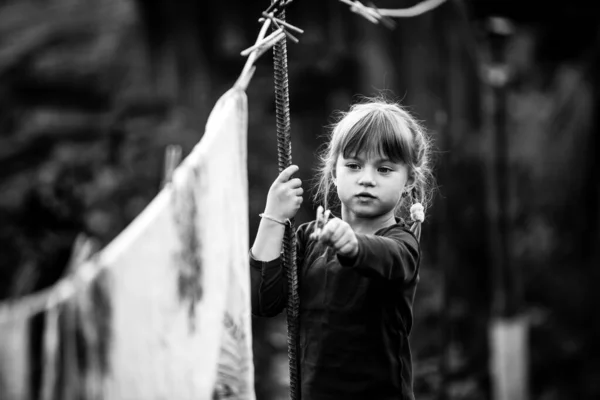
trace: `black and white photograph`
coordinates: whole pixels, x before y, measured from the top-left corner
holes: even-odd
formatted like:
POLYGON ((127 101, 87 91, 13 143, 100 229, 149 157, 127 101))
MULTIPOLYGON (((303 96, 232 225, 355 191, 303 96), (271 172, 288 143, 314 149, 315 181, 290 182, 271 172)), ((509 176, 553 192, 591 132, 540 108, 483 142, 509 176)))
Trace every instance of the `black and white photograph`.
POLYGON ((600 137, 600 3, 585 0, 0 0, 0 400, 600 400, 600 137))

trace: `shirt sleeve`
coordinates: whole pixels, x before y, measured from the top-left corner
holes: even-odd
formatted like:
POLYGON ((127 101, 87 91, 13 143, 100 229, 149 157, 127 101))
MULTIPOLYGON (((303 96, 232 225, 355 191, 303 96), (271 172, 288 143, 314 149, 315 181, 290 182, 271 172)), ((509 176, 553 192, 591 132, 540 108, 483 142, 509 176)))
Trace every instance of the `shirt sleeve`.
POLYGON ((285 308, 288 290, 287 279, 283 266, 282 258, 280 257, 274 260, 265 262, 254 259, 250 251, 249 257, 250 261, 251 293, 251 303, 253 315, 263 317, 271 317, 277 315, 285 308))
MULTIPOLYGON (((251 251, 249 252, 251 287, 251 303, 253 315, 263 317, 272 317, 277 315, 287 306, 288 294, 288 285, 287 270, 284 266, 282 256, 270 261, 260 261, 253 258, 251 251)), ((296 233, 296 262, 298 270, 302 264, 309 227, 305 224, 300 226, 296 233)))
POLYGON ((381 236, 377 235, 370 235, 356 234, 358 242, 358 252, 356 256, 352 257, 347 257, 338 255, 338 259, 343 267, 353 268, 363 275, 382 278, 388 280, 401 280, 404 282, 408 282, 415 278, 417 274, 420 256, 420 250, 418 240, 411 234, 403 229, 393 229, 381 236))

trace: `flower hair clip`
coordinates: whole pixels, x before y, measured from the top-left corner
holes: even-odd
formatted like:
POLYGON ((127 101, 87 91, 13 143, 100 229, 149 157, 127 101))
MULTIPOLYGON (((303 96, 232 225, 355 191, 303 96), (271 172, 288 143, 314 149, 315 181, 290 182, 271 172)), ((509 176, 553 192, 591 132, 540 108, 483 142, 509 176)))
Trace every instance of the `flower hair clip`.
POLYGON ((412 205, 410 209, 411 219, 416 222, 423 222, 425 218, 424 212, 424 208, 422 204, 417 202, 412 205))

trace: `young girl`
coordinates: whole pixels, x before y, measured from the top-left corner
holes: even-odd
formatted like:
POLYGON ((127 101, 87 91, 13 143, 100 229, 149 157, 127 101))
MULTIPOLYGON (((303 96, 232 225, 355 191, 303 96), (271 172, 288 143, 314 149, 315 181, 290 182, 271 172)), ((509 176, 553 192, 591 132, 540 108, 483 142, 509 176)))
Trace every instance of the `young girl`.
MULTIPOLYGON (((413 319, 412 306, 419 275, 420 249, 418 240, 400 216, 412 207, 413 211, 411 218, 417 224, 423 220, 423 204, 427 205, 430 195, 429 142, 422 128, 412 116, 399 105, 380 100, 369 100, 351 108, 334 126, 330 141, 321 158, 317 200, 326 204, 334 191, 341 205, 340 218, 328 219, 322 228, 314 221, 303 224, 297 230, 297 260, 300 302, 299 309, 299 345, 301 398, 305 400, 372 399, 414 399, 412 384, 412 366, 409 339, 413 319)), ((298 170, 298 166, 291 166, 281 172, 269 190, 265 209, 250 256, 252 287, 252 309, 255 316, 275 316, 285 308, 288 294, 287 279, 280 256, 286 222, 295 215, 301 205, 303 192, 300 179, 292 177, 298 170)))

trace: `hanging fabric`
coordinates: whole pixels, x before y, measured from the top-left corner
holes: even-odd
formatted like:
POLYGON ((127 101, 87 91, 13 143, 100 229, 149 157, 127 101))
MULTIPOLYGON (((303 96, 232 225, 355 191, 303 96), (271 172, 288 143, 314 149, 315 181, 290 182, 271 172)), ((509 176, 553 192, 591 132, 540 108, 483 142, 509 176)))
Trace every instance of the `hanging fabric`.
POLYGON ((247 97, 242 88, 235 86, 218 100, 207 122, 204 136, 190 154, 174 172, 172 179, 128 227, 92 259, 75 261, 64 278, 48 289, 12 302, 0 303, 0 337, 5 345, 0 346, 0 361, 0 397, 6 400, 31 398, 54 399, 114 400, 137 399, 220 399, 255 400, 252 346, 249 266, 248 262, 247 97), (29 364, 31 347, 29 329, 31 319, 40 314, 44 315, 39 396, 31 392, 29 376, 35 366, 29 364))
POLYGON ((173 180, 129 227, 102 252, 100 260, 111 272, 113 312, 111 354, 111 377, 107 385, 107 399, 136 399, 220 399, 229 396, 243 400, 254 400, 254 387, 251 333, 249 270, 247 258, 248 239, 246 143, 247 127, 247 97, 242 90, 234 87, 220 98, 211 113, 202 140, 174 173, 173 180))
POLYGON ((3 400, 18 400, 30 398, 31 392, 29 379, 28 381, 30 367, 30 318, 26 318, 13 320, 3 320, 0 317, 0 398, 3 400))

